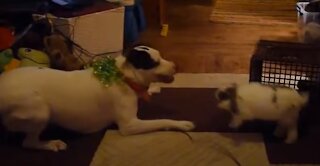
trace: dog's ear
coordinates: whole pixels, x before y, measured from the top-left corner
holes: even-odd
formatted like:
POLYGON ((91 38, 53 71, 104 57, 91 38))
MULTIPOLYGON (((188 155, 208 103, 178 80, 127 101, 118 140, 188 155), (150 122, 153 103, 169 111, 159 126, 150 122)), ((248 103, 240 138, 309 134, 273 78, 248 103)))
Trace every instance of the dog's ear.
POLYGON ((157 62, 153 59, 152 58, 149 52, 148 53, 149 48, 145 46, 139 46, 139 49, 133 49, 127 53, 126 58, 127 62, 128 62, 133 65, 136 69, 142 69, 146 70, 154 68, 159 65, 159 62, 157 62))

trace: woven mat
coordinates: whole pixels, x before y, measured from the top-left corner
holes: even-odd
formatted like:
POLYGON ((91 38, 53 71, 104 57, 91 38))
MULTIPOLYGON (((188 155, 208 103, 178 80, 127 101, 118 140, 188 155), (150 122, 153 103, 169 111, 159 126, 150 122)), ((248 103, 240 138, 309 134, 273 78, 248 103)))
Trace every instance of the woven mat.
POLYGON ((146 134, 123 137, 117 131, 113 130, 111 131, 107 131, 94 156, 91 166, 129 166, 143 166, 147 165, 158 166, 191 166, 196 165, 200 166, 217 165, 222 165, 229 166, 236 165, 234 160, 231 158, 234 157, 241 165, 252 166, 265 166, 269 165, 262 137, 258 134, 247 133, 245 134, 240 134, 205 132, 192 132, 188 133, 192 138, 194 140, 190 140, 188 136, 179 132, 157 132, 146 134))
POLYGON ((284 25, 295 26, 297 17, 296 10, 296 0, 270 0, 266 1, 262 0, 217 0, 212 13, 210 20, 214 22, 233 23, 251 24, 274 25, 284 25))

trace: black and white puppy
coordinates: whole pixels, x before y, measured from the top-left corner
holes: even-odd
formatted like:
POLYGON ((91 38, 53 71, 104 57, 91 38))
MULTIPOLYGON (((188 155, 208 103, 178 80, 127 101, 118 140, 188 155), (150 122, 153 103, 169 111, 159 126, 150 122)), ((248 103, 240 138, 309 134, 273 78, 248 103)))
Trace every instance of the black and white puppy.
POLYGON ((241 126, 244 121, 252 120, 256 119, 259 120, 276 121, 278 124, 277 128, 274 134, 277 136, 282 136, 285 134, 286 138, 285 143, 294 143, 298 137, 297 124, 299 113, 308 101, 309 95, 306 93, 300 94, 295 90, 290 88, 284 87, 269 86, 263 84, 257 83, 249 83, 251 84, 239 85, 234 85, 230 87, 218 89, 216 93, 216 97, 218 101, 218 107, 225 110, 229 111, 232 115, 232 119, 229 125, 232 128, 237 128, 241 126))
MULTIPOLYGON (((48 123, 53 123, 62 127, 68 129, 83 133, 90 133, 99 131, 114 122, 118 125, 120 133, 124 135, 136 134, 167 129, 175 129, 184 131, 188 131, 194 129, 194 124, 189 121, 179 121, 166 119, 156 120, 140 120, 137 116, 138 106, 137 104, 138 96, 135 90, 128 84, 119 84, 115 83, 108 87, 104 86, 93 74, 93 69, 91 68, 85 70, 71 71, 63 71, 45 68, 31 67, 26 67, 7 72, 0 76, 0 113, 2 117, 3 123, 9 131, 17 131, 26 133, 26 137, 23 142, 23 146, 29 148, 42 149, 54 151, 65 150, 67 146, 63 141, 59 140, 40 141, 38 137, 45 128, 48 123)), ((138 85, 147 86, 153 82, 171 82, 174 80, 175 64, 162 58, 157 50, 144 46, 136 46, 128 55, 116 57, 116 65, 120 70, 126 79, 138 85)))

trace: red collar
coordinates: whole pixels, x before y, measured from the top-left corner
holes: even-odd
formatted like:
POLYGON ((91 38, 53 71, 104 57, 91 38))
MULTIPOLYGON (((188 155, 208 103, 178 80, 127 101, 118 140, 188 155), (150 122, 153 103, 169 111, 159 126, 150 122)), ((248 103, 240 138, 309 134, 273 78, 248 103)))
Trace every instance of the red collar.
POLYGON ((138 96, 139 97, 146 101, 150 101, 151 97, 148 92, 148 87, 146 86, 144 86, 135 82, 128 78, 124 78, 124 82, 126 82, 131 89, 133 89, 138 96))

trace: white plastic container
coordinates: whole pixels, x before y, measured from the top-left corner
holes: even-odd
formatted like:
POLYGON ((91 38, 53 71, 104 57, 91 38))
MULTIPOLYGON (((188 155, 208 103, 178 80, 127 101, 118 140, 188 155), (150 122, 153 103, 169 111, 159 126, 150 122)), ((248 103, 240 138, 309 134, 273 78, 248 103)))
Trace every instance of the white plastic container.
POLYGON ((86 50, 93 54, 103 54, 109 52, 117 52, 122 51, 123 47, 124 27, 124 7, 119 7, 114 9, 113 9, 80 16, 78 17, 67 18, 57 17, 51 15, 50 18, 53 22, 54 26, 62 32, 72 40, 86 50))
POLYGON ((297 12, 299 31, 298 30, 299 40, 302 42, 310 43, 317 42, 320 40, 320 36, 316 35, 318 34, 317 31, 319 31, 320 33, 320 28, 318 30, 317 27, 317 23, 320 27, 320 12, 307 12, 305 9, 309 2, 298 2, 297 5, 297 12))

